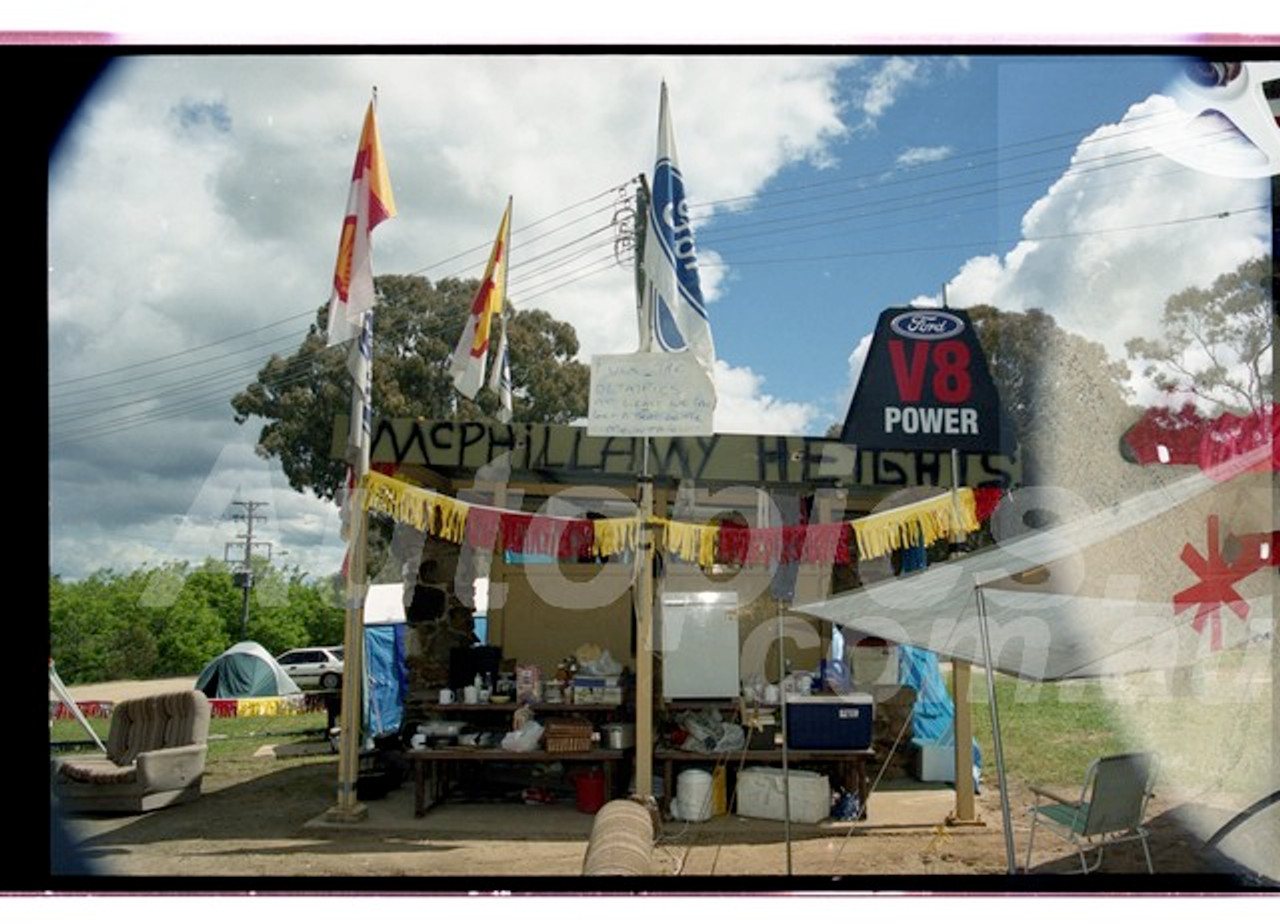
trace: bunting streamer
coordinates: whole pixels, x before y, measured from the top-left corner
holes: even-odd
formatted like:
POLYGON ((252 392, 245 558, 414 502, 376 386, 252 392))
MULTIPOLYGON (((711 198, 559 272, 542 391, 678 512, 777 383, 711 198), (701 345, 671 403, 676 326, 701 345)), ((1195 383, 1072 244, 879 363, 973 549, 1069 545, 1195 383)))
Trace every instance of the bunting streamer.
MULTIPOLYGON (((935 497, 864 517, 852 523, 860 558, 873 558, 922 542, 928 545, 950 534, 955 526, 951 494, 945 493, 935 497)), ((979 528, 973 491, 967 488, 958 490, 960 514, 959 528, 965 532, 973 532, 979 528)))
MULTIPOLYGON (((951 492, 852 521, 755 529, 731 524, 698 524, 651 517, 661 545, 669 554, 705 567, 722 564, 757 566, 794 562, 847 564, 851 559, 850 544, 855 539, 859 558, 874 558, 924 541, 928 545, 959 530, 970 534, 979 528, 980 518, 976 491, 961 487, 953 503, 951 492)), ((481 549, 492 548, 500 540, 504 550, 518 553, 550 555, 569 560, 616 555, 638 549, 645 521, 640 517, 594 519, 545 516, 475 505, 372 471, 364 478, 365 511, 383 514, 442 540, 481 549)), ((989 514, 994 505, 991 495, 983 495, 983 506, 989 514)))
POLYGON ((503 514, 501 521, 501 531, 504 550, 515 553, 553 555, 562 559, 578 559, 592 555, 594 546, 594 521, 531 515, 519 513, 503 514))
POLYGON ((465 542, 468 547, 481 550, 494 548, 498 538, 502 513, 496 509, 473 506, 467 520, 465 542))
POLYGON ((721 563, 754 566, 768 565, 774 562, 830 563, 847 564, 849 560, 849 523, 835 523, 818 525, 752 528, 729 524, 721 527, 718 538, 717 560, 721 563))
POLYGON ((638 547, 644 522, 642 517, 604 519, 594 521, 594 552, 596 556, 609 557, 633 550, 638 547))
POLYGON ((658 521, 663 539, 663 546, 672 554, 685 560, 695 562, 704 567, 709 567, 715 564, 718 527, 663 520, 658 521))

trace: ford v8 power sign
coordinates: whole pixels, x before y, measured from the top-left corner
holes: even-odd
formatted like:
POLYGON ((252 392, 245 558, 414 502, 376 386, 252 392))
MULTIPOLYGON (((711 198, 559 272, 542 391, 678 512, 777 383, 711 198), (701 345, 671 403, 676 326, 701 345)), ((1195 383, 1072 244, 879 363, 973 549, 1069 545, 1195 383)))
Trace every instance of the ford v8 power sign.
POLYGON ((976 333, 961 313, 947 309, 891 308, 882 312, 842 430, 841 440, 869 450, 958 450, 964 452, 1012 454, 1017 447, 1012 430, 1004 416, 976 333))

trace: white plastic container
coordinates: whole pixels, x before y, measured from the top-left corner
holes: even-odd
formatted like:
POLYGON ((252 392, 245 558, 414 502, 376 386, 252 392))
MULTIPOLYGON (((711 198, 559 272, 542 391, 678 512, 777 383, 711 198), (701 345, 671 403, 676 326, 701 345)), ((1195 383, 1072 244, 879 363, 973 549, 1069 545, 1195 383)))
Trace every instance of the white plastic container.
POLYGON ((955 753, 954 746, 949 744, 919 743, 916 758, 916 775, 921 781, 932 782, 955 782, 955 753))
POLYGON ((831 806, 830 782, 827 776, 813 771, 793 770, 788 772, 786 780, 789 784, 789 801, 784 793, 784 776, 781 768, 769 767, 749 767, 739 773, 737 779, 737 812, 740 816, 773 820, 786 820, 786 807, 790 805, 790 820, 799 823, 817 823, 829 817, 831 806))
POLYGON ((860 644, 852 647, 850 651, 851 672, 853 681, 860 685, 899 685, 899 656, 897 646, 888 644, 860 644))
POLYGON ((676 795, 671 804, 672 815, 679 820, 697 822, 707 821, 712 817, 713 787, 713 778, 710 772, 697 769, 687 769, 678 775, 676 781, 676 795))

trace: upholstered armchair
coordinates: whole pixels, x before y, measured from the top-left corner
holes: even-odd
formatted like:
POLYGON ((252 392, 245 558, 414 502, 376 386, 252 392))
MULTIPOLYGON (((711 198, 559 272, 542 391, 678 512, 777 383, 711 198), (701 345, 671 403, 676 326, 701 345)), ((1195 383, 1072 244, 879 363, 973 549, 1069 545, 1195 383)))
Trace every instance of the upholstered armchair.
POLYGON ((206 696, 197 690, 166 693, 118 702, 113 711, 104 756, 55 758, 52 762, 52 791, 63 813, 108 812, 144 812, 197 798, 200 793, 206 757, 211 708, 206 696))

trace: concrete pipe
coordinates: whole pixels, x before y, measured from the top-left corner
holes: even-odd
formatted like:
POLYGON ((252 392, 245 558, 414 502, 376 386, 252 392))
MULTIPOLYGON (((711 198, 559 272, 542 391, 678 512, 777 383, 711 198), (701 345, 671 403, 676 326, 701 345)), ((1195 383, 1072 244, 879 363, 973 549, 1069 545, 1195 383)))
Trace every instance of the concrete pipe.
POLYGON ((637 801, 626 799, 616 799, 606 803, 596 814, 583 863, 583 876, 643 876, 653 874, 653 845, 655 837, 655 826, 653 810, 637 801))

